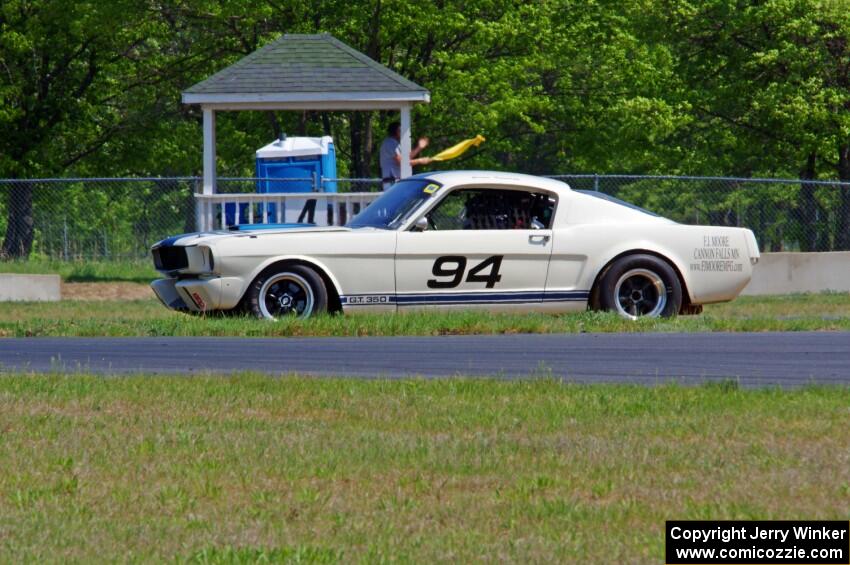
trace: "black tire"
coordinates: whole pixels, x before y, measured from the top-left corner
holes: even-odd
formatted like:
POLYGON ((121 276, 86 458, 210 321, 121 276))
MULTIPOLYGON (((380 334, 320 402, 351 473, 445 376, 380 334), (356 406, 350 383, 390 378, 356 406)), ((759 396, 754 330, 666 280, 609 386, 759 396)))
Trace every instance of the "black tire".
POLYGON ((700 315, 703 311, 703 305, 699 304, 697 305, 691 304, 687 304, 682 307, 680 314, 683 315, 700 315))
POLYGON ((605 272, 599 281, 597 290, 599 304, 603 310, 614 311, 627 318, 634 319, 641 317, 669 317, 679 313, 682 303, 682 287, 678 277, 673 269, 666 261, 652 255, 638 254, 623 257, 615 261, 605 272))
POLYGON ((307 318, 328 311, 328 293, 322 277, 309 267, 293 264, 266 269, 252 284, 247 293, 247 304, 252 314, 261 319, 275 320, 284 316, 296 316, 302 318, 307 318))

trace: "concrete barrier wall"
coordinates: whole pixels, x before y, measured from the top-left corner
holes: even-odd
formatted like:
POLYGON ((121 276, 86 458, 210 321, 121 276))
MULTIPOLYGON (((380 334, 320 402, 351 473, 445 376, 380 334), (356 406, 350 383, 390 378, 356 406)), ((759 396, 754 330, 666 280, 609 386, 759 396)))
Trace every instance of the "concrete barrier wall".
POLYGON ((809 292, 840 291, 850 292, 850 252, 779 252, 775 253, 763 253, 759 262, 754 268, 753 278, 741 294, 748 295, 770 295, 809 292))
POLYGON ((7 274, 0 273, 0 302, 7 301, 59 301, 61 297, 60 282, 60 275, 7 274))
MULTIPOLYGON (((850 292, 850 251, 846 252, 813 252, 805 253, 793 252, 763 253, 759 262, 754 269, 752 280, 743 291, 742 295, 770 295, 809 292, 837 291, 850 292)), ((57 301, 61 299, 59 275, 8 274, 0 273, 0 301, 57 301)))

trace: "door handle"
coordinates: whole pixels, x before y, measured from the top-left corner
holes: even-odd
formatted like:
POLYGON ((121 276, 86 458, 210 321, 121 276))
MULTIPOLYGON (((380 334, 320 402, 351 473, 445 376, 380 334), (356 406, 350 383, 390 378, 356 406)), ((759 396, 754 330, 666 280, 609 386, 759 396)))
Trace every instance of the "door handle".
POLYGON ((529 235, 528 239, 529 243, 534 244, 546 244, 550 239, 550 235, 536 234, 532 234, 534 235, 529 235))

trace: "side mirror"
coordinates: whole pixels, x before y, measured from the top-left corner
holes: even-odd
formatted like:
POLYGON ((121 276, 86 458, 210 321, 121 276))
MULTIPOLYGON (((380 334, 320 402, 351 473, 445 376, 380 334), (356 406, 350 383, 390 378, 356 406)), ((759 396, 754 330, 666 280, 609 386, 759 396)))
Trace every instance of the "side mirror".
POLYGON ((423 215, 417 219, 413 226, 413 231, 417 231, 422 232, 427 230, 429 226, 427 217, 423 215))

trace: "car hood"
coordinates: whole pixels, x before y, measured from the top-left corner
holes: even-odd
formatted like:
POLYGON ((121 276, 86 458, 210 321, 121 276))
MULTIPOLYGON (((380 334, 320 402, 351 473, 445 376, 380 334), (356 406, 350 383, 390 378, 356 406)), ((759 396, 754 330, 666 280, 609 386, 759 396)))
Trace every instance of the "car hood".
POLYGON ((277 226, 258 224, 256 228, 244 227, 240 229, 190 233, 173 236, 160 241, 153 245, 152 248, 179 246, 207 245, 213 242, 227 238, 260 238, 285 234, 296 234, 330 232, 349 232, 351 228, 335 226, 282 225, 277 226))

